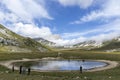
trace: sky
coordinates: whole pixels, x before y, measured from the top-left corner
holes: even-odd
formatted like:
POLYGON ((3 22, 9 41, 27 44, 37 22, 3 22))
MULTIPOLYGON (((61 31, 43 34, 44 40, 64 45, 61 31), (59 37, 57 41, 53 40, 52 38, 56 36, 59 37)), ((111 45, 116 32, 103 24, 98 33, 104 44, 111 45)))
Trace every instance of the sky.
POLYGON ((116 37, 120 35, 120 0, 0 0, 0 24, 4 25, 5 26, 11 30, 23 36, 28 37, 34 38, 38 38, 40 37, 56 43, 59 45, 71 45, 88 40, 95 40, 99 42, 106 40, 109 40, 116 37))

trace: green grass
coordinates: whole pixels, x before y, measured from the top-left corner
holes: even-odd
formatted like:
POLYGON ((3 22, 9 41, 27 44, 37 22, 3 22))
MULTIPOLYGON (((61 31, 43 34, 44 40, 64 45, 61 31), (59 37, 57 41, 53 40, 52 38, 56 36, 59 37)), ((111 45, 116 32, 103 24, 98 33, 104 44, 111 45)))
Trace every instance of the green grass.
POLYGON ((46 53, 42 53, 38 52, 40 53, 0 53, 0 61, 9 60, 20 59, 27 58, 31 59, 38 58, 51 57, 56 57, 57 56, 56 52, 50 53, 52 52, 46 53))
MULTIPOLYGON (((12 72, 8 69, 2 66, 0 66, 0 80, 120 80, 120 66, 117 67, 113 69, 101 71, 95 72, 85 72, 82 74, 79 73, 79 71, 65 72, 32 72, 31 75, 21 75, 17 72, 19 71, 12 72)), ((61 51, 62 54, 58 57, 62 57, 68 59, 72 58, 73 59, 103 59, 107 60, 118 61, 120 64, 120 53, 118 52, 109 53, 93 51, 88 51, 76 50, 73 50, 69 51, 61 51)), ((34 59, 35 58, 52 57, 57 57, 57 53, 59 52, 52 52, 48 53, 0 53, 0 61, 7 60, 17 59, 28 58, 34 59)))
POLYGON ((28 68, 31 66, 35 65, 39 63, 39 61, 29 61, 25 62, 21 61, 22 62, 17 62, 13 63, 14 65, 18 67, 22 65, 23 67, 28 68))

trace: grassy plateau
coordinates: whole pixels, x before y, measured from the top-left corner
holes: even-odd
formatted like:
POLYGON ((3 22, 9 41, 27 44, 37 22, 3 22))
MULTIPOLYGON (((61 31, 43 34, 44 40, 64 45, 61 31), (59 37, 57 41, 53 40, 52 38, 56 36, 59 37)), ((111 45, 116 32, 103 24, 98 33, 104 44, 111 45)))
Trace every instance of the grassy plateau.
MULTIPOLYGON (((112 69, 106 70, 95 72, 83 72, 82 74, 78 71, 62 72, 36 72, 32 71, 30 75, 24 74, 20 75, 18 71, 13 72, 5 67, 4 66, 0 66, 0 80, 120 80, 120 67, 118 64, 118 67, 112 69)), ((86 59, 101 60, 105 60, 118 61, 116 62, 120 63, 120 52, 110 52, 110 53, 98 51, 87 51, 81 50, 77 49, 79 50, 70 50, 58 51, 61 52, 61 56, 60 54, 59 57, 66 59, 86 59)), ((57 51, 55 52, 39 53, 40 52, 32 53, 8 53, 0 52, 0 61, 23 59, 24 58, 34 59, 38 58, 40 59, 46 57, 58 57, 58 52, 57 51)))

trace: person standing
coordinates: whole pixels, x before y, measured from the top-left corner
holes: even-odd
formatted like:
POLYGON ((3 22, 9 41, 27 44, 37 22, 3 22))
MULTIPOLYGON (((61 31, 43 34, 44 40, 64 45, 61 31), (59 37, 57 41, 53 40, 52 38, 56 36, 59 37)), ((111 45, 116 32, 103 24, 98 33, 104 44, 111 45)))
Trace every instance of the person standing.
POLYGON ((22 74, 22 64, 19 69, 19 74, 22 74))
POLYGON ((31 68, 29 66, 28 70, 28 74, 29 76, 31 72, 31 68))
POLYGON ((82 70, 82 66, 80 66, 80 73, 84 72, 82 70))
POLYGON ((14 72, 14 63, 12 67, 12 72, 14 72))

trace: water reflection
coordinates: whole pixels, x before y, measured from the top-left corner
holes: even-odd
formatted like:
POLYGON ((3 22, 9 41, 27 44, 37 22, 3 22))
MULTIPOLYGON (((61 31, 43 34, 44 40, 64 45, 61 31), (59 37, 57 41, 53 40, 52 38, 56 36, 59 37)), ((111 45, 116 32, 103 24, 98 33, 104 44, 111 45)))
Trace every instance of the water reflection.
POLYGON ((32 69, 37 70, 79 70, 81 65, 85 71, 86 70, 94 68, 106 66, 107 64, 103 62, 91 61, 86 61, 82 62, 84 61, 72 60, 68 61, 70 60, 66 61, 68 60, 59 60, 53 61, 55 60, 49 61, 45 60, 47 61, 39 61, 39 64, 38 64, 31 66, 32 69))

